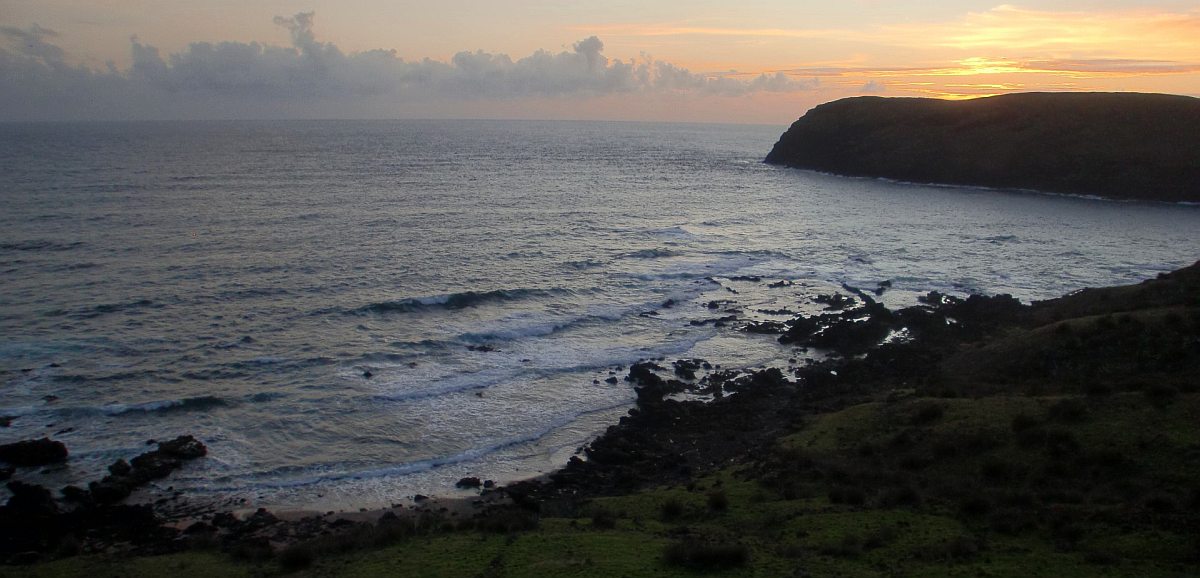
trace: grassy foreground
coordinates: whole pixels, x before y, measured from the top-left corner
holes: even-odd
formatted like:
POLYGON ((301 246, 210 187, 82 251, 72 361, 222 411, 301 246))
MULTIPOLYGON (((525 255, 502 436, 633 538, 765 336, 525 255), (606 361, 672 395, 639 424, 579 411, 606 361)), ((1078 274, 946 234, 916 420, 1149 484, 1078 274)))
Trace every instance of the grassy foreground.
POLYGON ((151 557, 75 557, 36 566, 1 569, 0 575, 36 577, 77 576, 383 576, 688 576, 700 571, 719 576, 1195 576, 1199 546, 1193 515, 1200 459, 1200 394, 1182 394, 1167 402, 1133 392, 1108 396, 992 397, 977 399, 923 398, 896 391, 884 399, 813 417, 795 433, 781 439, 764 466, 732 466, 686 486, 649 489, 627 495, 594 499, 569 516, 540 516, 535 529, 508 532, 436 531, 383 545, 297 546, 270 560, 252 561, 212 550, 151 557))

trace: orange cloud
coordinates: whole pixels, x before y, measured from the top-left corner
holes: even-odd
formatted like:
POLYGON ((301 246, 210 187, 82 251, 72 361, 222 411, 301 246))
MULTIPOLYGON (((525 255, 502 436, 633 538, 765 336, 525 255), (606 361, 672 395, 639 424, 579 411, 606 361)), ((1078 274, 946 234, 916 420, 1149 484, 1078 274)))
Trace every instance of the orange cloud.
POLYGON ((1002 49, 1007 51, 1034 52, 1065 50, 1076 52, 1115 53, 1149 55, 1156 57, 1196 57, 1200 48, 1200 11, 1179 13, 1159 12, 1145 9, 1097 12, 1059 11, 1042 11, 1003 5, 985 12, 969 14, 956 22, 894 27, 892 31, 905 38, 927 44, 970 50, 1002 49))
MULTIPOLYGON (((1167 12, 1144 9, 1089 12, 1036 10, 1004 5, 986 11, 969 13, 955 19, 945 21, 835 29, 726 27, 693 26, 670 24, 646 25, 614 25, 585 28, 608 37, 648 38, 653 37, 758 39, 779 42, 796 41, 793 52, 798 55, 818 53, 823 47, 810 41, 849 43, 867 47, 865 57, 879 65, 896 64, 892 59, 920 57, 928 62, 960 62, 969 59, 1013 59, 1028 63, 1056 64, 1078 72, 1102 72, 1156 74, 1192 73, 1200 62, 1200 9, 1182 12, 1167 12)), ((730 47, 731 59, 740 48, 735 45, 730 47)))

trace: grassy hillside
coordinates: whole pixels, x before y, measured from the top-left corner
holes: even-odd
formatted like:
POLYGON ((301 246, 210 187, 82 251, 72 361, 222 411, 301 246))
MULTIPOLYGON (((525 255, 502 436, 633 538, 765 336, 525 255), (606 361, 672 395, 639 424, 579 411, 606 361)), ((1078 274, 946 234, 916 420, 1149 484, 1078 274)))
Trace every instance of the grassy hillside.
POLYGON ((1200 201, 1200 99, 1169 95, 1122 93, 1024 93, 961 101, 909 98, 858 97, 840 100, 813 108, 789 128, 766 158, 766 162, 845 175, 883 177, 913 182, 1019 188, 1126 199, 1170 201, 1200 201))

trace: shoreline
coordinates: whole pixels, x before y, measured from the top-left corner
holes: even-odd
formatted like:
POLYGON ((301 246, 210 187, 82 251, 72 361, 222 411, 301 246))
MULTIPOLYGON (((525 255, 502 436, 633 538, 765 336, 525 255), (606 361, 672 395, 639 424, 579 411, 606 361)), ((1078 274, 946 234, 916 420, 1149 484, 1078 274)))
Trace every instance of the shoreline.
MULTIPOLYGON (((960 349, 960 344, 1023 328, 1063 326, 1057 319, 1188 306, 1200 287, 1200 263, 1136 285, 1082 290, 1059 298, 1025 305, 1008 296, 954 298, 932 291, 917 306, 891 311, 873 298, 887 290, 882 284, 874 292, 844 285, 847 294, 818 295, 812 299, 825 305, 823 314, 797 315, 786 322, 748 322, 743 332, 777 336, 779 343, 798 352, 829 351, 827 358, 803 365, 793 357, 786 369, 726 370, 706 359, 643 360, 629 367, 625 378, 637 395, 636 406, 585 447, 586 460, 574 457, 559 470, 462 498, 435 497, 392 507, 325 513, 302 509, 213 509, 175 517, 161 499, 152 506, 125 504, 125 498, 103 498, 94 484, 73 511, 41 498, 5 505, 4 529, 33 528, 88 528, 93 537, 76 547, 85 552, 150 554, 179 551, 197 544, 219 544, 228 551, 279 552, 298 544, 385 528, 405 532, 423 528, 523 528, 543 516, 570 514, 597 497, 626 495, 653 487, 680 485, 732 468, 762 469, 776 441, 815 416, 879 399, 881 387, 894 388, 888 399, 902 400, 930 394, 953 398, 985 395, 987 389, 974 375, 989 371, 988 364, 971 361, 976 349, 960 349), (901 328, 911 336, 908 341, 889 341, 890 336, 901 328), (954 369, 967 381, 947 378, 946 368, 954 369), (679 397, 708 398, 712 401, 678 401, 679 397), (130 521, 113 522, 112 516, 128 516, 130 521)), ((155 459, 203 456, 185 437, 159 444, 155 459)), ((138 456, 130 473, 114 464, 113 477, 139 478, 138 469, 159 468, 158 462, 138 456)), ((53 556, 51 548, 31 556, 8 545, 6 561, 20 563, 53 556)), ((1141 369, 1123 378, 1138 386, 1147 379, 1141 369)), ((177 459, 164 474, 159 479, 183 464, 177 459)), ((186 496, 177 496, 183 510, 189 506, 186 496)), ((1035 379, 1029 387, 1047 387, 1035 379)), ((1095 354, 1083 349, 1085 360, 1095 354)))

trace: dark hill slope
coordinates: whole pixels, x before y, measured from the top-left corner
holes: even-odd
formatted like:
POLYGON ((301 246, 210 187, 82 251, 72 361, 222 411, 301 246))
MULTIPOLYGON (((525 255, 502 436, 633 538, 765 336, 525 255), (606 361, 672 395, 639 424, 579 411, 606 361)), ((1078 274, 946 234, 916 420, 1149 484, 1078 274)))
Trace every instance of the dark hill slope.
POLYGON ((914 182, 1032 189, 1050 192, 1096 195, 1110 198, 1167 201, 1200 201, 1200 99, 1182 96, 1127 93, 1023 93, 960 101, 913 98, 854 97, 817 106, 790 126, 767 157, 765 162, 844 175, 882 177, 914 182))

